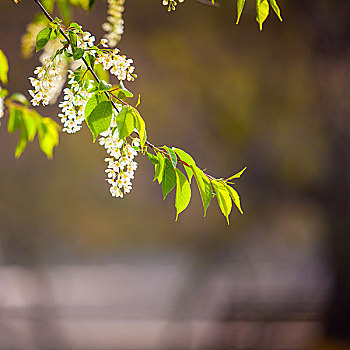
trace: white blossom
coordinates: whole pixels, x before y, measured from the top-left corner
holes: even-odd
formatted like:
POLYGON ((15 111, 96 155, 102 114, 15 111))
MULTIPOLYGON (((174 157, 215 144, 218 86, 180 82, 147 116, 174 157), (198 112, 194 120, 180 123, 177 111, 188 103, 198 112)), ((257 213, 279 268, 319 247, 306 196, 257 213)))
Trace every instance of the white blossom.
MULTIPOLYGON (((69 70, 68 77, 68 87, 63 90, 64 94, 63 101, 60 102, 59 106, 63 112, 58 115, 59 116, 64 127, 61 131, 69 133, 74 133, 80 130, 85 119, 84 112, 87 101, 91 97, 91 93, 87 92, 86 89, 83 89, 76 80, 73 71, 69 70)), ((92 82, 90 82, 91 85, 86 88, 89 89, 92 85, 92 82)))
MULTIPOLYGON (((123 197, 125 194, 130 192, 132 188, 132 179, 134 179, 134 173, 136 170, 138 165, 134 158, 137 156, 138 152, 134 147, 124 140, 118 138, 118 132, 115 128, 115 123, 116 113, 113 113, 112 122, 110 127, 99 140, 99 144, 105 148, 110 157, 105 158, 105 160, 108 164, 105 171, 107 175, 106 181, 110 184, 110 192, 113 197, 123 197)), ((135 138, 132 144, 139 144, 140 140, 135 138)))
POLYGON ((134 72, 135 68, 136 67, 132 66, 133 60, 128 58, 124 55, 119 55, 119 49, 114 49, 112 50, 103 51, 103 52, 99 54, 96 60, 99 63, 103 66, 104 70, 110 70, 110 73, 114 75, 121 81, 125 80, 132 81, 138 76, 134 72))
POLYGON ((169 12, 176 9, 176 5, 179 3, 177 2, 181 3, 185 1, 183 0, 163 0, 162 3, 163 5, 168 7, 168 10, 169 12))
POLYGON ((107 32, 104 37, 109 41, 110 47, 115 47, 119 42, 124 31, 124 21, 122 15, 124 10, 124 6, 125 0, 108 0, 108 9, 107 14, 108 12, 107 22, 102 24, 102 29, 107 32))

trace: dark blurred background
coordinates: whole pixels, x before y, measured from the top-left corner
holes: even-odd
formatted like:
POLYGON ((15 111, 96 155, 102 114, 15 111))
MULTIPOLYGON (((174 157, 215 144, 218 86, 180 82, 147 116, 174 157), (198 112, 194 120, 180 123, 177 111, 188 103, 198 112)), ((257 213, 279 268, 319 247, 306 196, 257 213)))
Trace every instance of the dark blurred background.
MULTIPOLYGON (((346 0, 280 0, 284 23, 271 13, 261 33, 255 22, 254 1, 248 1, 240 25, 235 27, 235 0, 222 0, 218 9, 187 0, 173 13, 167 13, 160 0, 127 0, 125 15, 125 33, 119 46, 123 53, 133 58, 139 78, 126 86, 142 96, 141 112, 147 123, 150 140, 158 145, 167 144, 187 149, 202 167, 215 176, 229 176, 247 165, 248 169, 237 185, 246 215, 234 210, 229 227, 214 201, 204 219, 196 187, 190 206, 175 223, 174 194, 163 201, 160 186, 153 182, 153 166, 139 155, 133 191, 124 199, 111 198, 105 180, 105 151, 97 144, 93 144, 88 129, 73 135, 62 134, 52 162, 45 159, 35 140, 18 161, 13 157, 18 135, 8 135, 5 121, 0 130, 0 348, 5 349, 279 349, 350 349, 350 239, 349 230, 350 138, 350 3, 346 0)), ((20 54, 20 38, 37 10, 33 1, 23 0, 17 7, 10 0, 0 0, 0 45, 10 60, 9 91, 26 93, 38 56, 24 62, 20 54)), ((106 3, 98 2, 91 15, 75 9, 75 19, 99 38, 104 34, 100 27, 106 16, 106 3)), ((39 110, 45 115, 57 118, 56 106, 39 110)))

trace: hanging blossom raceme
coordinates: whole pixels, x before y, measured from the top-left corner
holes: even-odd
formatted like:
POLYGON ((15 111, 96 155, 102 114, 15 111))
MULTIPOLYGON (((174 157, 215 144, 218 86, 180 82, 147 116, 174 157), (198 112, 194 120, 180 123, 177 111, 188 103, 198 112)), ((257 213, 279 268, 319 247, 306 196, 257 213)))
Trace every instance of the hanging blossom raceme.
POLYGON ((85 119, 84 112, 86 104, 91 95, 87 90, 93 86, 92 81, 89 81, 87 86, 82 86, 78 81, 73 71, 69 70, 68 75, 68 87, 64 89, 64 99, 59 105, 63 112, 58 115, 59 116, 64 127, 61 131, 69 133, 75 133, 80 130, 85 119))
POLYGON ((38 106, 41 102, 43 106, 48 105, 52 96, 53 91, 55 91, 57 82, 62 79, 59 66, 63 57, 57 56, 53 58, 48 57, 44 57, 42 60, 43 65, 38 67, 34 70, 34 74, 36 74, 37 78, 30 77, 29 79, 34 89, 28 91, 32 98, 31 102, 33 106, 38 106))
MULTIPOLYGON (((48 92, 49 99, 49 103, 52 104, 56 103, 57 99, 61 93, 67 78, 67 75, 70 63, 68 58, 64 56, 61 56, 61 59, 57 61, 56 65, 57 71, 60 76, 55 81, 55 83, 48 92)), ((53 40, 48 42, 43 51, 43 52, 39 58, 40 62, 44 64, 45 57, 49 57, 53 56, 62 45, 59 40, 53 40)))
POLYGON ((116 121, 117 114, 114 110, 111 123, 109 129, 105 132, 101 133, 102 138, 99 139, 99 144, 104 147, 109 155, 105 160, 108 164, 106 171, 108 177, 106 180, 110 185, 110 192, 113 197, 119 197, 121 198, 132 190, 132 179, 134 179, 134 173, 138 166, 137 162, 133 160, 138 153, 140 142, 138 138, 134 138, 131 144, 124 140, 119 138, 116 121))
POLYGON ((102 24, 102 29, 107 32, 104 36, 109 42, 110 47, 115 47, 119 42, 124 31, 124 21, 122 15, 124 10, 124 6, 125 0, 108 0, 108 9, 107 14, 108 12, 107 22, 102 24))
POLYGON ((32 56, 33 51, 35 50, 36 38, 37 34, 46 26, 41 22, 32 22, 27 25, 26 32, 22 37, 21 40, 22 55, 24 58, 28 58, 32 56))
POLYGON ((162 3, 163 5, 168 7, 168 10, 169 12, 176 9, 177 4, 180 3, 184 2, 184 0, 177 0, 179 1, 173 0, 163 0, 162 3))

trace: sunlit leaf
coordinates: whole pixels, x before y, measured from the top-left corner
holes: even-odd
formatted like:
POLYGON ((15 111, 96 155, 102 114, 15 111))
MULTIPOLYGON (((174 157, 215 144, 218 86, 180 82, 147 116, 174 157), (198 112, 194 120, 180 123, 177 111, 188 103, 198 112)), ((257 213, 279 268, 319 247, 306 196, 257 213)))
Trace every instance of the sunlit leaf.
POLYGON ((36 38, 36 52, 37 52, 44 48, 50 39, 52 28, 45 28, 39 32, 36 38))
POLYGON ((238 24, 240 20, 242 13, 245 3, 245 0, 237 0, 237 17, 236 24, 238 24))
POLYGON ((238 192, 230 186, 228 185, 226 185, 226 187, 234 203, 238 209, 241 213, 242 215, 243 213, 243 211, 241 207, 240 198, 238 192))
POLYGON ((212 180, 212 184, 215 191, 219 206, 223 214, 226 218, 227 220, 228 225, 229 223, 229 214, 231 213, 232 207, 232 200, 229 192, 226 185, 216 180, 212 180))
POLYGON ((165 158, 163 175, 162 182, 163 199, 165 199, 168 193, 175 187, 176 181, 176 175, 175 170, 172 163, 171 162, 168 158, 165 158))
POLYGON ((202 200, 204 211, 204 217, 206 216, 206 212, 211 200, 213 194, 212 193, 212 187, 209 179, 203 172, 203 171, 196 166, 191 164, 191 168, 195 177, 200 194, 202 200))
POLYGON ((179 214, 186 209, 190 202, 191 196, 191 188, 189 183, 185 175, 177 168, 175 169, 176 173, 176 189, 175 206, 177 210, 176 214, 176 218, 175 221, 179 220, 178 219, 179 214))
POLYGON ((106 131, 110 125, 111 121, 112 113, 112 105, 110 101, 102 101, 94 108, 90 115, 86 117, 86 121, 89 128, 93 136, 94 143, 100 133, 106 131))
POLYGON ((8 61, 5 55, 1 49, 0 50, 0 80, 3 84, 7 84, 8 80, 8 78, 7 77, 9 68, 8 61))
POLYGON ((124 138, 130 135, 133 131, 135 127, 135 123, 133 111, 132 107, 124 106, 118 114, 116 119, 119 136, 120 139, 124 138))
POLYGON ((265 21, 269 14, 269 5, 268 0, 256 0, 256 9, 257 15, 256 20, 259 24, 259 29, 262 30, 264 21, 265 21))
POLYGON ((193 176, 193 171, 190 166, 192 165, 195 166, 196 164, 193 158, 186 152, 178 148, 174 148, 175 153, 179 156, 179 158, 187 164, 189 165, 184 165, 184 168, 188 177, 190 184, 193 176))

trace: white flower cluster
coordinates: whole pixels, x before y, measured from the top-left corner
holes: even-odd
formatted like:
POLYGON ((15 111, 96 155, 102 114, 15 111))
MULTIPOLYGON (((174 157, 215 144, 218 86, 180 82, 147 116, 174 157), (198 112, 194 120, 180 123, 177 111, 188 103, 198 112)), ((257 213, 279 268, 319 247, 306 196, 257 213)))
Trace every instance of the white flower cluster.
POLYGON ((105 132, 100 135, 102 136, 99 140, 100 145, 104 146, 110 156, 104 160, 109 163, 105 171, 108 177, 106 181, 111 185, 110 190, 112 197, 121 197, 130 192, 132 188, 132 184, 131 180, 134 179, 134 173, 138 165, 134 160, 135 156, 139 153, 136 149, 140 144, 139 139, 135 138, 131 145, 125 141, 118 138, 118 132, 115 128, 116 124, 115 120, 117 114, 114 114, 110 128, 105 132))
POLYGON ((32 97, 31 102, 33 106, 38 106, 41 102, 44 106, 49 104, 51 97, 52 91, 56 89, 56 85, 57 81, 61 80, 60 70, 59 66, 62 58, 58 56, 53 59, 46 57, 42 60, 44 66, 39 66, 34 70, 34 74, 36 74, 37 78, 30 77, 29 79, 35 90, 27 90, 32 97))
POLYGON ((134 81, 137 76, 134 72, 135 68, 136 67, 132 66, 133 60, 131 59, 127 59, 125 55, 119 55, 119 49, 116 48, 112 50, 106 50, 99 54, 96 60, 99 63, 103 65, 104 70, 110 70, 110 73, 114 75, 121 81, 126 80, 130 81, 134 81))
MULTIPOLYGON (((63 55, 60 60, 57 61, 56 65, 60 78, 56 79, 55 83, 52 87, 48 93, 49 95, 49 103, 52 104, 56 103, 57 99, 61 93, 66 80, 69 66, 69 60, 63 55)), ((45 57, 50 57, 55 54, 57 50, 61 48, 62 45, 59 40, 50 40, 47 44, 43 50, 43 52, 39 58, 40 62, 44 64, 45 57)))
POLYGON ((177 2, 181 3, 185 1, 183 0, 178 0, 178 2, 175 0, 163 0, 162 3, 164 6, 168 6, 168 10, 169 12, 176 9, 176 5, 179 3, 177 2))
POLYGON ((115 47, 119 42, 124 31, 124 21, 122 15, 124 10, 124 6, 125 0, 108 0, 108 9, 107 14, 108 12, 107 22, 102 24, 102 29, 107 32, 104 36, 109 42, 110 47, 115 47))
POLYGON ((73 71, 69 70, 68 73, 68 87, 64 89, 64 100, 60 102, 59 107, 62 108, 62 113, 58 114, 64 127, 61 131, 69 133, 74 133, 78 131, 82 128, 82 124, 85 119, 84 112, 86 104, 88 100, 92 94, 86 91, 92 87, 92 82, 90 82, 91 85, 86 88, 82 88, 78 82, 75 78, 73 71))
MULTIPOLYGON (((94 46, 95 40, 95 36, 91 36, 93 35, 89 32, 88 31, 84 32, 83 32, 82 36, 78 32, 77 41, 77 47, 82 49, 85 50, 91 47, 92 46, 94 46)), ((67 47, 67 51, 69 54, 73 54, 72 47, 69 45, 68 49, 67 47)), ((93 54, 94 54, 94 50, 91 50, 90 53, 93 54)))

